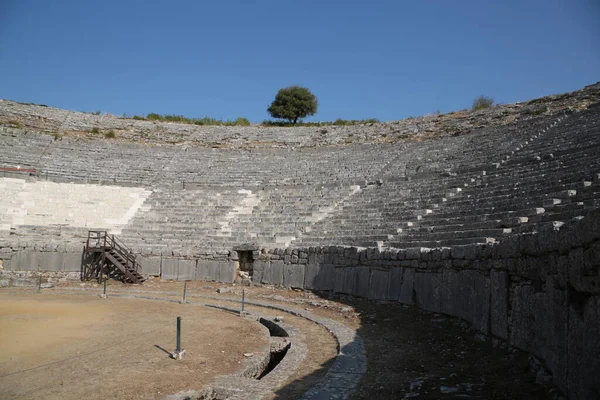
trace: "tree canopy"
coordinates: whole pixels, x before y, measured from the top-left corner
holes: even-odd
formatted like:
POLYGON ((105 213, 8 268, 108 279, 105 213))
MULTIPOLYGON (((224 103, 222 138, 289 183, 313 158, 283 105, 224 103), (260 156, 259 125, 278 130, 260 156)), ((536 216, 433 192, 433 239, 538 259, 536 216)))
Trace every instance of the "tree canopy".
POLYGON ((272 117, 276 118, 285 119, 295 124, 298 120, 307 116, 314 115, 317 111, 318 105, 318 101, 315 95, 306 88, 296 85, 280 89, 276 95, 275 99, 271 104, 267 110, 272 117))

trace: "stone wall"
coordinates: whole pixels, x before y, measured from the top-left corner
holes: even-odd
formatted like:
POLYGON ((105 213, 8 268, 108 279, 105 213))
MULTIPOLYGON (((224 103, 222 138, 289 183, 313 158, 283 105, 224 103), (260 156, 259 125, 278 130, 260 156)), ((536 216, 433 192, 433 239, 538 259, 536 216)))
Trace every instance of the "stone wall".
POLYGON ((309 289, 333 291, 375 300, 396 301, 417 306, 428 311, 443 313, 464 319, 481 332, 504 340, 543 359, 554 376, 555 384, 573 399, 599 398, 600 389, 600 212, 596 211, 585 219, 558 231, 550 230, 535 234, 512 237, 503 243, 492 245, 470 245, 431 249, 427 248, 389 249, 346 247, 321 247, 264 250, 255 264, 253 280, 257 283, 270 284, 309 289))
MULTIPOLYGON (((76 243, 69 243, 57 246, 49 246, 41 243, 37 245, 29 241, 18 242, 2 241, 0 245, 0 272, 5 276, 20 276, 25 272, 40 272, 46 275, 50 273, 57 276, 64 276, 75 277, 74 272, 80 273, 84 255, 84 244, 76 243)), ((217 254, 209 251, 202 255, 193 257, 147 256, 138 255, 138 260, 142 266, 142 274, 146 276, 158 276, 166 280, 201 280, 231 283, 235 280, 238 267, 236 252, 232 251, 228 254, 217 254)), ((79 279, 79 273, 75 276, 79 279)))

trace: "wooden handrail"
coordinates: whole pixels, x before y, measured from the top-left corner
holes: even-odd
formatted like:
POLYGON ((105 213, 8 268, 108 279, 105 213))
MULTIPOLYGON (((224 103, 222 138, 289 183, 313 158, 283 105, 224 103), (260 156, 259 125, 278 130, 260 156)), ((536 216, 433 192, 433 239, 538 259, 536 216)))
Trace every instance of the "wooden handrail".
POLYGON ((127 247, 123 242, 113 235, 109 235, 107 231, 101 230, 103 231, 90 230, 88 233, 88 237, 86 245, 86 252, 89 253, 91 248, 96 247, 99 243, 97 242, 102 242, 102 247, 105 249, 109 248, 117 250, 125 259, 126 263, 126 267, 132 266, 138 273, 140 265, 136 262, 136 258, 132 250, 127 247), (96 246, 90 246, 90 242, 94 242, 95 240, 96 246))

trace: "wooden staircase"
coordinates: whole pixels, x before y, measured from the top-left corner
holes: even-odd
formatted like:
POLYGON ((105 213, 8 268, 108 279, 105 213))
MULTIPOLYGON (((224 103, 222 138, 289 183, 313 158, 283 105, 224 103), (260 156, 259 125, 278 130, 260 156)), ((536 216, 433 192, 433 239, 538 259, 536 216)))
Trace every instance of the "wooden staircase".
POLYGON ((141 267, 132 251, 113 235, 109 235, 106 231, 89 231, 86 246, 86 256, 83 265, 82 276, 82 280, 96 279, 100 281, 105 278, 113 278, 128 283, 141 284, 145 280, 140 273, 141 267))

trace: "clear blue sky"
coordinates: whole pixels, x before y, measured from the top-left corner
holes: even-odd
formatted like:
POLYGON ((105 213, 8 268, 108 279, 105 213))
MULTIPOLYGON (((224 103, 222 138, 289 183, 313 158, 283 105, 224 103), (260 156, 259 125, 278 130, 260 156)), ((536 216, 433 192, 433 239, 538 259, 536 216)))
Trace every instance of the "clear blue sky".
POLYGON ((66 109, 144 115, 151 112, 226 119, 244 116, 255 122, 268 118, 266 110, 278 89, 295 83, 309 88, 320 99, 319 113, 309 120, 376 118, 387 120, 469 108, 473 97, 484 93, 503 103, 526 100, 544 95, 574 90, 600 80, 600 0, 445 1, 317 0, 112 1, 0 0, 0 98, 45 104, 66 109))

